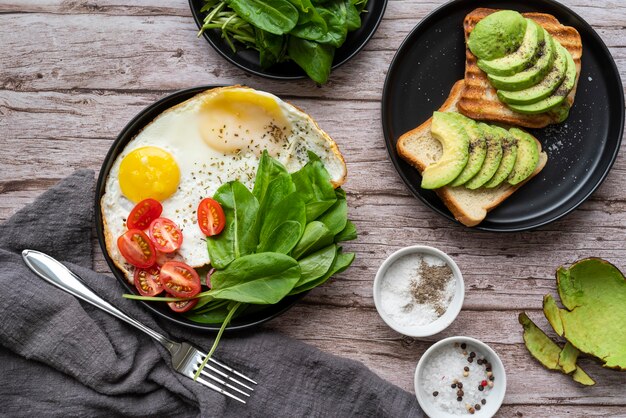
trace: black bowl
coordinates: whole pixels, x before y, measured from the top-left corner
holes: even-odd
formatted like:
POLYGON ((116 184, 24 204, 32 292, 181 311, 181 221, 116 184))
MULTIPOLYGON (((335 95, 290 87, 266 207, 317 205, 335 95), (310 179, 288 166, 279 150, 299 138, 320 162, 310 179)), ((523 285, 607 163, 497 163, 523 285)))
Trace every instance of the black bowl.
MULTIPOLYGON (((128 123, 113 143, 106 156, 99 174, 96 189, 95 209, 97 238, 107 263, 114 275, 129 293, 137 294, 135 287, 128 283, 122 271, 116 267, 106 248, 100 202, 105 190, 106 179, 113 163, 129 141, 134 137, 149 123, 160 114, 166 110, 184 101, 205 90, 221 86, 207 85, 181 90, 165 97, 144 109, 128 123)), ((273 318, 283 313, 306 294, 306 292, 301 294, 287 297, 276 304, 272 305, 253 307, 247 310, 240 316, 234 318, 226 330, 240 330, 256 326, 273 318)), ((137 301, 145 306, 149 310, 161 317, 177 324, 187 327, 201 330, 218 331, 221 326, 213 324, 201 324, 189 320, 182 315, 172 311, 162 302, 155 302, 137 301)))
MULTIPOLYGON (((230 46, 221 36, 219 31, 212 30, 203 32, 204 37, 220 55, 238 67, 253 74, 272 79, 289 80, 307 78, 306 74, 295 62, 286 62, 277 64, 267 69, 263 69, 260 64, 258 51, 242 47, 233 52, 230 46)), ((355 31, 349 33, 344 44, 336 50, 331 69, 335 69, 345 63, 357 54, 368 42, 374 34, 382 20, 388 0, 369 0, 366 8, 367 12, 361 14, 362 23, 360 28, 355 31)), ((199 29, 202 27, 205 14, 200 12, 203 5, 203 0, 189 0, 191 11, 199 29)))
POLYGON ((421 178, 418 172, 396 153, 396 144, 399 136, 424 122, 443 103, 454 83, 464 77, 465 51, 463 21, 466 14, 478 7, 509 9, 525 12, 535 11, 554 15, 562 24, 575 27, 581 35, 583 47, 582 68, 574 104, 565 123, 529 131, 539 139, 548 155, 548 163, 540 173, 487 215, 486 219, 474 229, 493 231, 519 231, 532 229, 552 222, 568 214, 585 201, 602 183, 612 166, 619 151, 624 127, 624 95, 619 73, 609 50, 591 26, 570 9, 553 0, 454 0, 445 4, 420 21, 403 42, 392 61, 384 84, 382 104, 382 122, 386 144, 391 160, 400 176, 412 193, 434 211, 453 221, 453 216, 434 192, 420 188, 421 178))

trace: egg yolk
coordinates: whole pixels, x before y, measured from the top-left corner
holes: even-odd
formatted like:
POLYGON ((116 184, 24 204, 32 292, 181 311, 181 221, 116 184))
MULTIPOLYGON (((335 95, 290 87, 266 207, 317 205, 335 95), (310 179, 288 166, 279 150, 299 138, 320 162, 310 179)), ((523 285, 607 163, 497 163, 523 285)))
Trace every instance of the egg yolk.
POLYGON ((119 173, 119 182, 122 193, 130 200, 136 203, 147 198, 152 198, 162 202, 175 192, 178 186, 180 178, 180 173, 178 165, 170 153, 160 148, 149 146, 135 149, 125 156, 121 163, 119 173))
POLYGON ((291 127, 280 106, 273 97, 246 90, 226 90, 209 98, 204 102, 199 125, 202 138, 212 149, 225 154, 236 154, 244 150, 252 150, 259 155, 266 148, 273 156, 285 144, 288 137, 291 133, 291 127))

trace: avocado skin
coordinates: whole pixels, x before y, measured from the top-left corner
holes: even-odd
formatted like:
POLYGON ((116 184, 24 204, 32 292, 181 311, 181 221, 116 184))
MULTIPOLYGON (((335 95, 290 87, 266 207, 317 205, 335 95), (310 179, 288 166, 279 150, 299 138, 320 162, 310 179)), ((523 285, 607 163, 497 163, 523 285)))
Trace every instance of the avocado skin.
POLYGON ((482 167, 477 174, 464 184, 465 187, 472 190, 476 189, 482 186, 493 177, 499 166, 501 161, 503 152, 502 147, 502 137, 492 129, 494 128, 484 123, 478 123, 479 128, 483 133, 485 137, 487 145, 487 154, 482 167))
MULTIPOLYGON (((557 43, 557 56, 552 68, 541 82, 527 89, 516 91, 497 90, 498 98, 515 110, 513 105, 527 105, 536 103, 552 95, 558 88, 566 76, 568 65, 567 57, 570 53, 557 43)), ((536 113, 541 113, 549 109, 545 109, 536 113)))
POLYGON ((454 114, 463 126, 470 139, 469 148, 469 155, 467 164, 463 170, 459 175, 449 186, 454 187, 462 185, 477 174, 483 165, 487 152, 487 144, 482 131, 480 129, 477 122, 458 113, 451 113, 454 114))
POLYGON ((472 53, 479 59, 491 60, 503 57, 517 50, 521 44, 527 27, 527 21, 520 13, 510 10, 502 10, 489 15, 478 22, 470 34, 468 41, 468 46, 472 53))
POLYGON ((459 175, 466 165, 468 160, 469 138, 462 125, 454 115, 450 112, 434 112, 432 117, 431 132, 433 136, 442 144, 443 149, 443 153, 440 159, 436 162, 428 166, 422 173, 422 178, 421 187, 425 189, 434 189, 442 187, 453 181, 459 175))
POLYGON ((527 179, 534 171, 539 160, 539 148, 534 138, 527 133, 517 128, 511 128, 509 132, 517 141, 517 157, 515 163, 511 172, 507 178, 507 182, 512 185, 518 184, 527 179))
POLYGON ((509 107, 513 110, 525 114, 537 114, 546 112, 555 108, 562 104, 571 91, 575 86, 577 74, 575 64, 571 55, 562 45, 561 48, 566 57, 567 66, 565 76, 563 80, 556 90, 550 96, 543 99, 542 100, 525 105, 510 104, 509 107))
POLYGON ((489 188, 494 188, 502 184, 507 178, 513 169, 517 156, 517 142, 516 138, 509 134, 509 132, 503 128, 495 126, 492 129, 498 130, 502 139, 502 145, 503 155, 500 164, 493 177, 488 182, 484 184, 484 187, 489 188))
POLYGON ((532 67, 510 76, 499 76, 488 74, 488 78, 493 87, 500 90, 515 91, 523 90, 533 86, 541 82, 547 74, 552 69, 556 56, 556 45, 554 40, 545 29, 541 29, 544 31, 544 40, 537 52, 538 58, 532 67))
POLYGON ((533 21, 527 18, 527 28, 522 43, 518 49, 512 53, 500 58, 493 60, 488 60, 480 59, 476 62, 478 67, 488 74, 503 76, 511 76, 533 65, 538 57, 537 53, 540 45, 544 40, 544 32, 543 28, 533 21))

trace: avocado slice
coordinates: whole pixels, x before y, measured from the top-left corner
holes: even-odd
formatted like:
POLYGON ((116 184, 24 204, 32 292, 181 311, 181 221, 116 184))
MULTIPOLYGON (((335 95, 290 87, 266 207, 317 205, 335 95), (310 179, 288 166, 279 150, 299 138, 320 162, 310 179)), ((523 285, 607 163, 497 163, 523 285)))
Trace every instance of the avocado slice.
POLYGON ((467 164, 469 153, 469 144, 470 140, 463 126, 454 115, 448 112, 434 112, 431 125, 431 133, 442 145, 443 151, 442 155, 438 161, 428 166, 422 173, 422 178, 421 187, 425 189, 435 189, 446 185, 454 180, 461 172, 467 164))
POLYGON ((551 114, 556 117, 556 123, 562 123, 568 118, 570 109, 571 107, 570 103, 566 100, 564 100, 561 104, 550 111, 551 114))
POLYGON ((484 135, 478 126, 477 122, 458 113, 450 113, 454 115, 458 115, 457 118, 463 126, 470 139, 469 146, 469 155, 467 164, 457 178, 452 183, 448 184, 453 187, 459 186, 465 183, 480 171, 487 154, 487 144, 484 135))
POLYGON ((552 94, 552 95, 542 100, 526 105, 509 104, 509 107, 513 110, 525 114, 536 114, 545 112, 555 108, 561 104, 573 89, 576 82, 577 73, 574 61, 570 53, 565 48, 561 46, 562 51, 566 57, 567 67, 565 76, 562 82, 552 94))
POLYGON ((527 21, 520 13, 510 10, 501 10, 487 16, 478 22, 470 34, 468 41, 468 46, 472 53, 480 59, 490 60, 499 58, 509 54, 517 50, 522 43, 527 27, 527 21))
POLYGON ((537 59, 534 64, 528 68, 510 76, 499 76, 488 74, 489 81, 495 88, 510 91, 517 91, 529 88, 539 83, 547 74, 552 68, 556 55, 556 45, 554 40, 545 29, 541 28, 544 32, 544 41, 540 43, 537 53, 537 59))
POLYGON ((539 160, 539 147, 535 139, 529 133, 517 128, 511 128, 509 132, 517 141, 517 157, 515 163, 511 172, 507 178, 507 182, 512 185, 516 185, 525 180, 533 173, 539 160))
MULTIPOLYGON (((524 342, 531 355, 545 367, 552 370, 564 372, 559 363, 559 359, 562 349, 553 341, 539 328, 531 321, 525 313, 520 313, 518 319, 524 329, 523 336, 524 342)), ((577 366, 572 377, 574 380, 584 385, 594 385, 595 381, 589 376, 578 366, 577 366)))
POLYGON ((493 126, 491 130, 496 130, 501 136, 502 150, 503 152, 500 164, 497 170, 491 179, 483 185, 488 188, 493 188, 498 186, 507 179, 514 167, 517 157, 517 139, 511 135, 509 133, 506 129, 495 126, 493 126))
POLYGON ((556 57, 552 68, 540 83, 523 90, 515 91, 498 90, 497 94, 500 100, 507 104, 513 109, 513 105, 524 105, 538 102, 548 97, 554 93, 560 85, 566 76, 567 69, 568 65, 567 60, 567 52, 560 44, 556 44, 556 57))
POLYGON ((503 76, 511 76, 531 66, 537 58, 537 53, 539 46, 544 40, 544 31, 542 27, 530 19, 526 19, 527 23, 526 31, 522 42, 519 48, 514 52, 503 57, 492 60, 479 59, 477 62, 478 67, 488 74, 503 76))
POLYGON ((493 131, 491 126, 483 123, 478 123, 478 126, 486 140, 487 148, 486 156, 482 166, 477 174, 464 184, 466 188, 474 190, 482 186, 493 177, 499 166, 501 161, 503 152, 502 147, 502 140, 500 135, 493 131))

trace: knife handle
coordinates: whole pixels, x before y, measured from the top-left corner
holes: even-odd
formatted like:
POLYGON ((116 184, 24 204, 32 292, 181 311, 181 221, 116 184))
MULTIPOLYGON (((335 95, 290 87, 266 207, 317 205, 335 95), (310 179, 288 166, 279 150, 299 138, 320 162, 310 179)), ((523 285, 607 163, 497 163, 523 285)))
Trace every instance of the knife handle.
POLYGON ((84 283, 80 278, 59 261, 44 253, 34 250, 26 249, 22 251, 22 256, 27 266, 36 274, 47 282, 64 291, 120 319, 146 333, 161 343, 168 348, 175 343, 164 336, 139 322, 126 314, 99 296, 87 286, 84 283))

